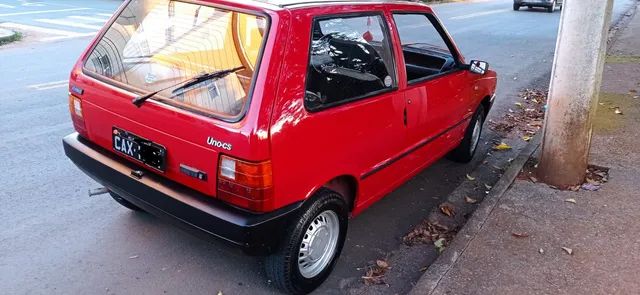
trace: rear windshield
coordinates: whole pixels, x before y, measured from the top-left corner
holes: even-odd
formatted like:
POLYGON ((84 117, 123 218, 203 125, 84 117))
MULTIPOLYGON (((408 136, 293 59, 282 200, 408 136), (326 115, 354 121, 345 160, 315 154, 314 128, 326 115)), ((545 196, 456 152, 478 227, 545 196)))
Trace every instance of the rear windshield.
POLYGON ((155 91, 168 87, 153 98, 167 103, 222 118, 236 118, 242 114, 246 106, 261 53, 268 24, 265 17, 197 4, 177 1, 161 0, 134 0, 129 2, 125 8, 94 48, 85 63, 85 71, 122 83, 141 93, 155 91), (183 89, 177 84, 199 75, 229 69, 237 69, 224 77, 209 79, 183 89))

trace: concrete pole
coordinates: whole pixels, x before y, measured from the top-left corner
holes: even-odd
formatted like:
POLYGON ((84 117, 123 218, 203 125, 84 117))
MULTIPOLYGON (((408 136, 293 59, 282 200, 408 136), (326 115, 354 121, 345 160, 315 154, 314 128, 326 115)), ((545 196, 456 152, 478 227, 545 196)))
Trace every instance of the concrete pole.
POLYGON ((548 184, 563 188, 581 184, 585 177, 591 140, 592 120, 596 110, 606 53, 606 45, 614 0, 565 0, 560 23, 550 85, 548 105, 543 132, 542 151, 537 173, 539 178, 548 184))

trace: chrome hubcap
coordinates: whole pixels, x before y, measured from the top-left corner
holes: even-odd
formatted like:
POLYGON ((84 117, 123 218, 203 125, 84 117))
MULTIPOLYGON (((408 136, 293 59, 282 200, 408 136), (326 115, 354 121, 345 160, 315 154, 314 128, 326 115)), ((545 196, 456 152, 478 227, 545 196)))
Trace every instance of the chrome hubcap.
POLYGON ((479 141, 481 131, 482 123, 482 118, 478 117, 478 118, 475 122, 474 127, 472 132, 470 150, 470 154, 474 153, 479 141))
POLYGON ((312 278, 316 276, 328 266, 332 259, 335 253, 340 229, 338 216, 335 212, 327 210, 316 216, 309 226, 304 234, 302 241, 299 248, 298 261, 298 267, 302 276, 306 278, 312 278))

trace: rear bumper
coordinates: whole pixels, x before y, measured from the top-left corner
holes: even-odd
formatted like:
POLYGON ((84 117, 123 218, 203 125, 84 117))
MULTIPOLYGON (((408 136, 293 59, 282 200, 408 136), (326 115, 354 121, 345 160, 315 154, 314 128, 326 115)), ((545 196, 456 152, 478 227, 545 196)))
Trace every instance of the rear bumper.
POLYGON ((296 215, 303 202, 296 203, 272 212, 261 214, 256 214, 236 208, 191 189, 145 170, 114 155, 110 152, 80 137, 76 132, 63 138, 64 153, 84 172, 99 183, 128 201, 152 214, 169 221, 202 237, 209 238, 218 238, 240 247, 249 254, 268 254, 276 249, 290 223, 296 215), (141 170, 145 172, 143 177, 139 179, 129 176, 132 170, 141 170))

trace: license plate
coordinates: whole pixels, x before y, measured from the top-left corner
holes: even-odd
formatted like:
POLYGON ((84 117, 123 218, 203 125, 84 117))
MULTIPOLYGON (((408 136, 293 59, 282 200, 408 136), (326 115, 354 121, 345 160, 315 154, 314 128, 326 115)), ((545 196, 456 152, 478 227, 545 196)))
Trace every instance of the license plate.
POLYGON ((166 167, 166 150, 164 146, 158 144, 129 132, 113 126, 112 133, 112 144, 114 150, 159 171, 164 171, 166 167))

